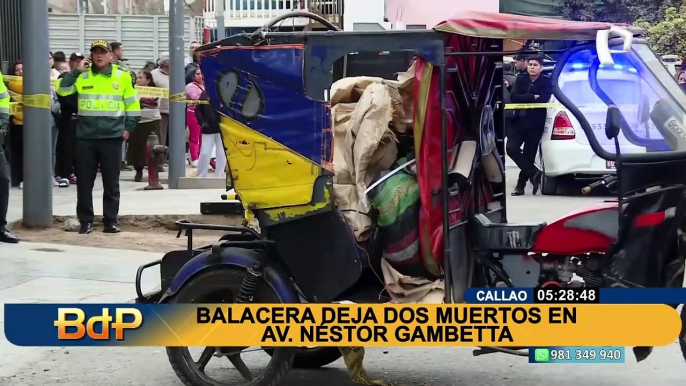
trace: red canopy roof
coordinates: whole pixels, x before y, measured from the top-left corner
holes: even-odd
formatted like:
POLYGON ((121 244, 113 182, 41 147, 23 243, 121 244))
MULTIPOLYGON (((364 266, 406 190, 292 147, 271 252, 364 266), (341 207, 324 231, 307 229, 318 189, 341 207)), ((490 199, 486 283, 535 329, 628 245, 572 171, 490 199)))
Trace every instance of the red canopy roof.
POLYGON ((610 29, 613 24, 598 22, 584 22, 570 21, 547 18, 485 12, 470 11, 458 14, 451 18, 438 24, 434 29, 438 31, 476 37, 500 39, 577 40, 595 40, 597 31, 610 29))

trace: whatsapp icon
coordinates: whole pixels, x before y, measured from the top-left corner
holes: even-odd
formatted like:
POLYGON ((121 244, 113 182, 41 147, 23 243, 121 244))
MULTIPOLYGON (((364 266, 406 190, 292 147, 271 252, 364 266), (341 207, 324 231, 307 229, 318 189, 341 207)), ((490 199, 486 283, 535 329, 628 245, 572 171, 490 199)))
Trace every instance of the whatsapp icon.
POLYGON ((534 356, 536 362, 549 362, 550 359, 549 350, 550 349, 544 348, 540 349, 535 349, 534 356))

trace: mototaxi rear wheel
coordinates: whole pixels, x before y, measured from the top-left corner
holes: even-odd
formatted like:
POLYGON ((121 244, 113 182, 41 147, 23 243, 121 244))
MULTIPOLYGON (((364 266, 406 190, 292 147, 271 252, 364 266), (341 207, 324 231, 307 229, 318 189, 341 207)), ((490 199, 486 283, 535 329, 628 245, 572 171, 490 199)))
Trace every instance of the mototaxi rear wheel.
MULTIPOLYGON (((330 347, 326 346, 324 347, 306 347, 298 348, 295 354, 295 358, 292 364, 293 368, 306 369, 315 369, 323 367, 334 362, 342 357, 342 353, 338 347, 330 347)), ((264 350, 267 353, 272 357, 274 354, 274 349, 269 348, 264 350)))
MULTIPOLYGON (((167 347, 167 354, 171 365, 176 374, 183 383, 188 386, 276 386, 281 382, 291 367, 297 349, 286 347, 274 348, 269 362, 261 375, 255 376, 240 357, 243 348, 222 347, 222 348, 206 347, 198 361, 193 360, 188 347, 167 347), (221 360, 225 357, 238 371, 244 381, 238 382, 223 382, 215 379, 206 374, 205 369, 210 360, 218 355, 221 360)), ((170 302, 178 304, 202 304, 233 303, 235 298, 238 293, 246 271, 238 269, 217 269, 199 274, 182 287, 170 302)), ((253 297, 255 303, 282 303, 270 285, 260 279, 260 283, 253 297)))

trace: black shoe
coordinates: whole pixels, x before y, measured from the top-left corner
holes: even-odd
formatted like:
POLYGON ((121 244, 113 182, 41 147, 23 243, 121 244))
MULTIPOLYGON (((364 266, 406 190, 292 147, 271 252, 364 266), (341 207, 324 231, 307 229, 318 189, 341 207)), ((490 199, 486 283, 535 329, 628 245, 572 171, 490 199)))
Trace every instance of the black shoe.
POLYGON ((537 171, 536 173, 530 180, 533 186, 533 195, 537 194, 540 188, 542 180, 542 173, 541 171, 537 171))
POLYGON ((515 188, 511 194, 513 196, 520 196, 525 195, 525 191, 523 187, 518 187, 520 186, 516 187, 515 188))
POLYGON ((10 233, 7 229, 3 229, 0 233, 0 242, 5 243, 13 243, 15 244, 19 242, 19 238, 16 236, 10 233))
POLYGON ((106 223, 104 226, 103 233, 118 233, 121 231, 120 230, 119 226, 115 223, 106 223))
POLYGON ((122 162, 121 169, 121 171, 130 171, 134 169, 130 166, 129 166, 124 162, 122 162))
POLYGON ((85 223, 81 223, 80 229, 79 230, 79 234, 90 234, 92 231, 93 230, 92 223, 87 222, 85 223))
POLYGON ((142 171, 137 171, 135 175, 134 180, 136 182, 141 182, 142 180, 142 171))

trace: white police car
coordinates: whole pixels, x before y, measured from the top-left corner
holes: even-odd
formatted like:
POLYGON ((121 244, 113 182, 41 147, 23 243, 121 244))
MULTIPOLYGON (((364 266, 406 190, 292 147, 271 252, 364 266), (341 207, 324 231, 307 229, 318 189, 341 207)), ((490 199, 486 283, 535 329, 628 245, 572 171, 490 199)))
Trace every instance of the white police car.
MULTIPOLYGON (((541 190, 543 195, 551 195, 559 193, 564 183, 576 178, 595 178, 616 172, 614 163, 600 158, 591 148, 588 139, 576 118, 561 106, 549 108, 539 154, 539 162, 544 174, 541 190)), ((614 148, 613 142, 607 139, 604 133, 607 110, 607 106, 591 88, 588 78, 589 65, 582 63, 567 63, 559 76, 558 83, 563 94, 573 102, 585 116, 601 145, 606 148, 614 148)), ((638 77, 634 68, 618 64, 610 68, 598 70, 598 76, 602 78, 603 88, 611 87, 614 101, 620 106, 623 113, 638 108, 636 102, 641 96, 636 94, 640 88, 636 86, 638 77)), ((627 141, 621 133, 619 139, 621 153, 645 152, 645 148, 636 146, 627 141)), ((553 96, 549 103, 558 104, 557 99, 553 96)))

